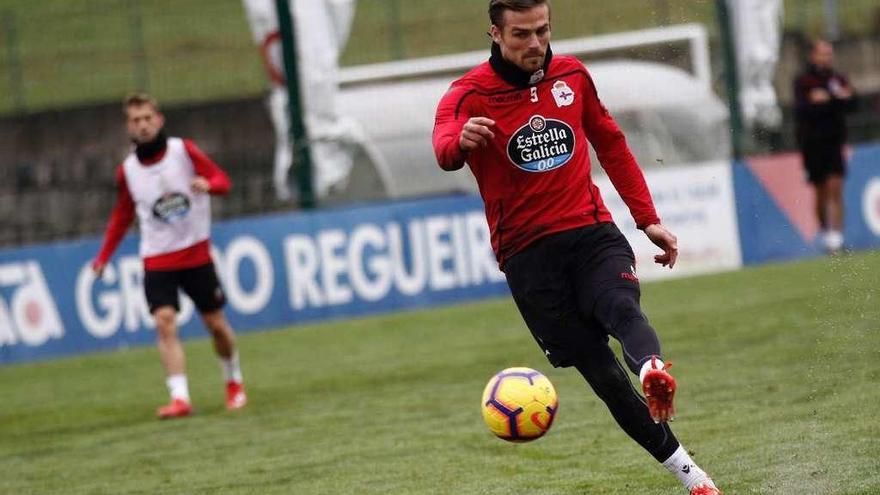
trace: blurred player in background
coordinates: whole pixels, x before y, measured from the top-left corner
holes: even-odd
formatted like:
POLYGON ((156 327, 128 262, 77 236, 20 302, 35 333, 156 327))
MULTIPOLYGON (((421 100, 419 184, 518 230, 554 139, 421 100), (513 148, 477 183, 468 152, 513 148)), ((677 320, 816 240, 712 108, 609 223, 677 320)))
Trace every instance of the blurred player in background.
POLYGON ((164 129, 164 118, 155 99, 145 94, 133 94, 124 101, 127 131, 133 143, 132 150, 117 170, 118 194, 101 249, 92 266, 99 277, 136 215, 140 226, 140 252, 144 265, 144 288, 149 309, 156 323, 159 350, 171 399, 169 404, 158 409, 157 414, 162 419, 188 416, 192 411, 185 368, 185 355, 179 338, 176 318, 180 307, 178 292, 181 288, 194 302, 213 339, 214 348, 220 360, 226 384, 226 407, 231 410, 242 408, 246 402, 234 333, 222 311, 225 300, 210 254, 210 194, 225 194, 232 188, 228 175, 190 140, 166 136, 164 129))
POLYGON ((845 174, 845 147, 847 136, 845 113, 855 110, 855 94, 846 76, 833 68, 833 46, 825 40, 815 40, 812 45, 807 68, 794 82, 796 128, 797 138, 808 180, 813 186, 816 198, 815 209, 821 230, 824 247, 831 254, 842 249, 844 244, 843 229, 844 210, 843 195, 843 181, 845 174))
POLYGON ((551 54, 550 4, 547 0, 493 0, 489 2, 491 58, 454 82, 439 104, 434 129, 434 149, 441 168, 454 171, 468 164, 477 181, 485 205, 492 245, 522 316, 547 358, 555 367, 575 367, 605 403, 620 426, 685 485, 692 495, 716 495, 720 493, 708 475, 694 463, 665 422, 672 418, 675 382, 661 359, 660 340, 640 309, 640 292, 632 249, 614 223, 590 175, 588 139, 592 144, 604 169, 630 210, 638 226, 664 253, 654 257, 657 263, 673 267, 677 256, 677 238, 661 225, 645 180, 617 125, 601 103, 591 77, 578 59, 551 54), (648 403, 637 393, 608 343, 609 334, 621 342, 626 364, 639 377, 648 403))

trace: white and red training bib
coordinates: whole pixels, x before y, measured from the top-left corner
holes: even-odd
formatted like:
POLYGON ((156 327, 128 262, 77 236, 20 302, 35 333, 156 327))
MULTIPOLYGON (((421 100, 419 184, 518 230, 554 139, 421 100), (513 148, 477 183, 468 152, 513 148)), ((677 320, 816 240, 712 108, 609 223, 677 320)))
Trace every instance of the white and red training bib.
POLYGON ((208 194, 193 192, 190 187, 191 182, 196 176, 194 166, 181 138, 168 138, 166 154, 159 162, 149 165, 142 165, 134 153, 130 153, 122 165, 127 187, 133 200, 141 231, 139 255, 146 258, 184 249, 209 239, 211 225, 210 198, 208 194))

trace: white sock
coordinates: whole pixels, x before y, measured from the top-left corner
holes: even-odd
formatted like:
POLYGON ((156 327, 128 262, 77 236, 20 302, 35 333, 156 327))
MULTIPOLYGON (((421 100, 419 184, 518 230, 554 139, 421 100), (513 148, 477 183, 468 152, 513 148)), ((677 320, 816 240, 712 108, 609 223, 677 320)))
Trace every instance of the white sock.
POLYGON ((839 250, 843 247, 844 239, 843 234, 839 231, 833 230, 829 230, 825 232, 825 240, 826 248, 833 251, 839 250))
POLYGON ((694 462, 684 447, 680 445, 678 449, 665 461, 662 464, 683 483, 688 490, 692 490, 695 486, 706 485, 716 488, 710 477, 698 466, 694 462))
POLYGON ((177 374, 166 377, 166 384, 172 399, 181 399, 190 403, 190 399, 188 387, 187 378, 185 374, 177 374))
POLYGON ((227 359, 221 357, 220 360, 224 378, 226 382, 230 382, 243 383, 243 378, 239 361, 238 352, 234 350, 231 357, 227 359))
POLYGON ((644 378, 648 371, 652 369, 663 369, 664 365, 663 361, 658 358, 652 358, 645 362, 642 366, 639 375, 640 384, 644 382, 644 378), (652 367, 652 361, 656 365, 652 367))

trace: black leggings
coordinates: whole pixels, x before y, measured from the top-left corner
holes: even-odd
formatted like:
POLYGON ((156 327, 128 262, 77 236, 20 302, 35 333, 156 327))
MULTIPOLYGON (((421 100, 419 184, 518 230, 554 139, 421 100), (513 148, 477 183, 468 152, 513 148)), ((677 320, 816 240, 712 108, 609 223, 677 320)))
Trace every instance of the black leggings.
POLYGON ((623 430, 634 440, 652 455, 659 463, 669 458, 680 444, 666 423, 656 424, 651 418, 644 400, 633 386, 628 375, 619 362, 608 344, 596 347, 582 360, 573 365, 582 375, 599 398, 603 400, 614 418, 623 430))
POLYGON ((643 398, 634 388, 630 379, 608 344, 609 336, 616 338, 622 345, 625 361, 632 372, 638 374, 643 363, 660 352, 659 339, 640 309, 640 288, 633 272, 634 262, 632 252, 625 238, 613 224, 599 224, 549 236, 537 242, 509 260, 504 270, 515 302, 530 330, 547 357, 555 367, 573 366, 581 373, 598 396, 603 400, 622 429, 660 462, 664 461, 678 448, 679 444, 667 424, 654 424, 643 398))
MULTIPOLYGON (((573 366, 582 374, 596 394, 602 399, 621 428, 659 462, 663 462, 678 449, 679 443, 666 423, 656 424, 651 417, 644 399, 633 386, 628 375, 609 346, 607 336, 604 343, 596 342, 584 348, 573 366)), ((624 288, 608 290, 596 303, 593 314, 594 319, 621 343, 625 361, 634 374, 638 375, 642 365, 653 355, 660 356, 660 346, 655 330, 651 327, 639 308, 637 291, 624 288)))

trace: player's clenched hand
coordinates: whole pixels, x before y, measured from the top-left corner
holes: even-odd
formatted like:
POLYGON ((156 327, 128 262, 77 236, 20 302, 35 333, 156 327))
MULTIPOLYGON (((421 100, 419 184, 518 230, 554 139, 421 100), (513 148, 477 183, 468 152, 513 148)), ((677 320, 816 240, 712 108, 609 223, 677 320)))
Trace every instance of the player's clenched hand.
POLYGON ((834 92, 834 96, 839 99, 851 99, 854 95, 853 89, 847 86, 844 86, 834 92))
POLYGON ((654 256, 655 262, 664 266, 669 266, 670 270, 674 265, 678 256, 677 237, 660 224, 652 224, 644 229, 645 233, 652 242, 664 251, 664 254, 654 256))
POLYGON ((468 152, 487 145, 489 141, 494 138, 494 134, 491 129, 495 125, 495 121, 484 117, 472 117, 466 122, 461 131, 459 143, 460 147, 463 151, 468 152))
POLYGON ((808 97, 810 102, 816 104, 820 104, 828 102, 832 99, 828 91, 822 88, 813 88, 809 93, 808 97))
POLYGON ((206 193, 210 191, 210 184, 206 178, 200 176, 196 176, 191 182, 191 188, 194 192, 201 193, 206 193))

